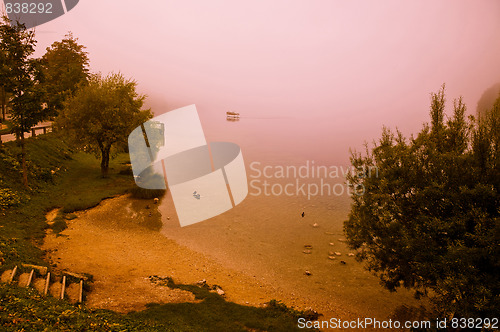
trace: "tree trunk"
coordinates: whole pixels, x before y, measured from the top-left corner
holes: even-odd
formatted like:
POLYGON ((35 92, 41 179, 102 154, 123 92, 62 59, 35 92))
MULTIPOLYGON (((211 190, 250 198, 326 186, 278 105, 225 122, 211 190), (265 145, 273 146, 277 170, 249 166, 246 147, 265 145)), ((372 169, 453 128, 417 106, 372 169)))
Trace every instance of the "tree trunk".
POLYGON ((110 150, 111 146, 109 145, 102 145, 101 148, 101 156, 102 154, 101 161, 101 173, 104 178, 108 177, 109 163, 110 154, 110 150))
POLYGON ((5 87, 2 87, 2 100, 1 98, 2 104, 2 121, 5 121, 6 119, 6 96, 5 87))
POLYGON ((22 165, 23 179, 23 183, 25 187, 29 187, 28 186, 27 168, 26 161, 25 141, 24 139, 24 132, 21 132, 21 145, 22 165))

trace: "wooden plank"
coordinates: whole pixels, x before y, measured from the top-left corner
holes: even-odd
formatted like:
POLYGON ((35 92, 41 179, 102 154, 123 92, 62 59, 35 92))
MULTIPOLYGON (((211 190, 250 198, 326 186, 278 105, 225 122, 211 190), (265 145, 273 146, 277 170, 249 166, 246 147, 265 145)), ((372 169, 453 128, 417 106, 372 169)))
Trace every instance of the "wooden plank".
POLYGON ((37 270, 41 275, 45 275, 47 273, 48 269, 46 266, 41 266, 29 264, 22 264, 23 267, 31 268, 37 270))
POLYGON ((10 278, 10 282, 12 282, 14 279, 15 275, 17 271, 17 268, 19 267, 15 266, 13 270, 10 278))
POLYGON ((65 291, 66 281, 66 276, 64 275, 62 279, 61 294, 60 299, 63 300, 64 298, 65 291))
POLYGON ((80 287, 79 298, 79 302, 82 303, 83 301, 83 282, 84 282, 82 278, 80 281, 80 287))
POLYGON ((47 295, 50 282, 50 274, 52 273, 48 272, 47 275, 45 287, 44 291, 44 295, 47 295))
POLYGON ((34 273, 34 269, 32 269, 29 276, 26 286, 27 287, 29 287, 32 281, 33 275, 34 273))
POLYGON ((84 276, 86 275, 71 272, 67 271, 64 271, 63 274, 64 275, 70 276, 78 279, 88 280, 88 277, 84 276))

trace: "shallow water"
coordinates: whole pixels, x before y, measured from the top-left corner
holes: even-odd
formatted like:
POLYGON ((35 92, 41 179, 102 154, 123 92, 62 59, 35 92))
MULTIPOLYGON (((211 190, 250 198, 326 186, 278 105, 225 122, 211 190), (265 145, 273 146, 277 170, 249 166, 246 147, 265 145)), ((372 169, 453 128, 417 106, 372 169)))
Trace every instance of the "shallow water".
POLYGON ((208 141, 229 141, 239 144, 242 150, 249 182, 249 194, 243 202, 227 212, 202 222, 180 228, 171 197, 168 193, 159 206, 163 221, 162 233, 193 250, 207 254, 228 266, 279 286, 289 293, 310 299, 311 304, 324 308, 338 306, 351 313, 353 317, 386 317, 402 304, 416 304, 408 292, 390 293, 382 289, 377 280, 347 253, 352 253, 344 243, 343 222, 347 219, 350 207, 350 198, 343 174, 349 169, 349 143, 356 145, 359 141, 346 124, 302 118, 242 118, 238 121, 226 121, 222 115, 208 117, 201 115, 202 121, 208 141), (304 245, 312 245, 311 253, 304 253, 304 245), (289 188, 288 194, 280 191, 288 184, 289 188), (264 191, 264 181, 268 182, 267 195, 264 191), (307 270, 311 272, 311 277, 303 274, 307 270), (328 255, 337 257, 329 260, 328 255))

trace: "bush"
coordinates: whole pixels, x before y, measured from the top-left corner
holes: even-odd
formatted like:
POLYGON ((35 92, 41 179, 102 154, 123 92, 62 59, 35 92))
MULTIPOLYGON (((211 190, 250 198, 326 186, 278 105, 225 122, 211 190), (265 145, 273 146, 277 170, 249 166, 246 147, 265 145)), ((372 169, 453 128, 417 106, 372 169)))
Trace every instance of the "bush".
POLYGON ((60 216, 58 216, 54 221, 54 222, 51 227, 56 234, 58 234, 67 228, 67 222, 60 216))
POLYGON ((0 209, 3 209, 20 204, 21 203, 21 199, 20 195, 7 188, 0 188, 0 209))

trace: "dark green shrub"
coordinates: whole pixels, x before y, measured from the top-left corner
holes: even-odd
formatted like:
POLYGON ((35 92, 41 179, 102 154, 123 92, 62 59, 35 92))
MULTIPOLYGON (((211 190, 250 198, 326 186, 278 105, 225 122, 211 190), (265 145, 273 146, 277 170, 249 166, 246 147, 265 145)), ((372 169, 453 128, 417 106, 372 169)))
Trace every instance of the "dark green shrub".
POLYGON ((54 222, 51 226, 51 227, 54 232, 58 234, 67 228, 68 224, 67 226, 66 219, 65 221, 62 217, 58 216, 54 221, 54 222))

